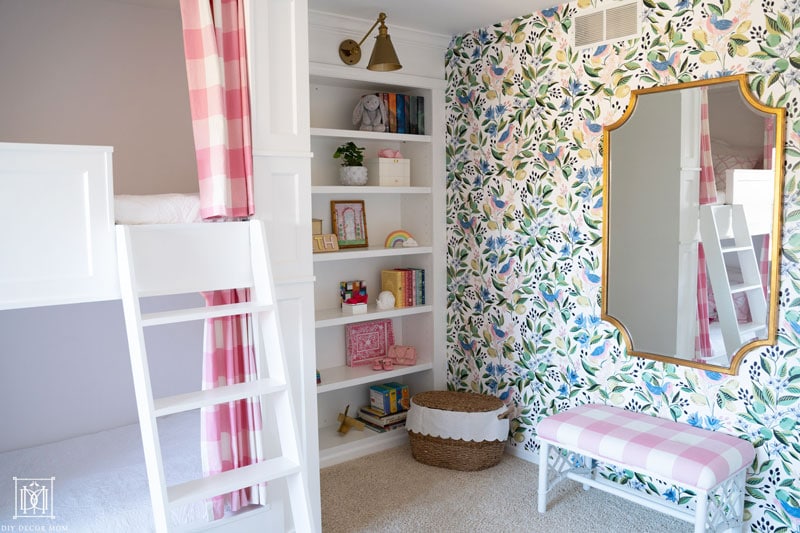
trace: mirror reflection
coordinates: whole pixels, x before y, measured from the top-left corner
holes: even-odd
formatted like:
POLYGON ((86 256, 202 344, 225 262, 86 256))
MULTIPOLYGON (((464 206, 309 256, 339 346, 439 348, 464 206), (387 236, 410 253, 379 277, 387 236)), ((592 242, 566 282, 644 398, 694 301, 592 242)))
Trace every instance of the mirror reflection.
POLYGON ((745 75, 636 91, 623 117, 604 131, 605 148, 603 318, 620 328, 630 354, 733 373, 746 350, 775 342, 776 322, 783 129, 783 110, 763 106, 748 93, 745 75))

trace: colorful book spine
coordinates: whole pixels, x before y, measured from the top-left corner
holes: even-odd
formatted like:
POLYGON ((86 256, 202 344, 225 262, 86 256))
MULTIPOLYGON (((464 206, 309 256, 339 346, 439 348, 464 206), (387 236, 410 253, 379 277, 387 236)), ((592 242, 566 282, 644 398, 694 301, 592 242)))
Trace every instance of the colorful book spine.
POLYGON ((396 270, 381 270, 381 291, 389 291, 395 296, 395 307, 400 308, 405 307, 405 286, 403 272, 396 270))
POLYGON ((405 94, 403 95, 405 112, 404 121, 404 128, 406 133, 410 133, 410 121, 411 123, 410 114, 410 102, 413 97, 409 95, 405 94))
POLYGON ((412 95, 409 98, 408 116, 409 120, 409 124, 408 133, 413 134, 418 134, 418 119, 417 115, 418 113, 417 97, 412 95))
POLYGON ((389 126, 389 132, 396 133, 397 131, 397 97, 396 93, 388 93, 388 103, 387 110, 389 126))
POLYGON ((406 420, 407 415, 407 411, 402 411, 392 414, 385 415, 380 413, 378 410, 368 406, 360 407, 358 417, 363 420, 382 427, 406 420))
POLYGON ((417 125, 419 134, 425 134, 425 117, 424 96, 417 96, 417 125))
POLYGON ((396 94, 396 115, 397 127, 396 132, 402 134, 407 133, 406 126, 407 122, 406 109, 406 101, 404 95, 400 94, 396 94))
POLYGON ((362 419, 366 428, 378 433, 382 433, 395 430, 400 429, 405 427, 405 420, 384 426, 380 426, 376 425, 362 419))

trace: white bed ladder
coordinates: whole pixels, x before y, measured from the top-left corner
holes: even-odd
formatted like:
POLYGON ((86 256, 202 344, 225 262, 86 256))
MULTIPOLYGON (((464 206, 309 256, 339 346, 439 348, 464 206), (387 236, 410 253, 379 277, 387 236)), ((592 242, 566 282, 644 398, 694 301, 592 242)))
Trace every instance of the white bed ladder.
MULTIPOLYGON (((277 314, 275 295, 263 225, 260 221, 173 225, 117 226, 117 242, 120 284, 131 362, 156 530, 160 533, 178 529, 170 524, 170 507, 208 498, 264 482, 285 479, 291 507, 294 531, 301 533, 312 531, 311 509, 297 428, 277 314), (164 398, 153 398, 144 332, 146 327, 252 313, 258 380, 164 398), (166 482, 158 433, 157 418, 171 414, 251 397, 259 397, 262 415, 263 443, 278 439, 281 453, 262 462, 169 487, 166 482), (251 302, 238 304, 142 314, 139 298, 151 296, 250 287, 251 302), (274 420, 277 426, 267 427, 266 420, 274 420)), ((254 531, 264 530, 266 526, 245 527, 240 514, 230 520, 226 519, 204 523, 202 530, 254 531)), ((259 520, 255 512, 249 520, 259 520)))
POLYGON ((705 251, 709 278, 714 295, 726 353, 735 353, 742 344, 766 332, 766 300, 757 258, 742 205, 700 205, 700 232, 705 251), (752 319, 749 323, 738 323, 733 295, 738 293, 743 293, 746 297, 752 319), (733 282, 726 264, 726 256, 735 258, 741 271, 741 281, 733 282))

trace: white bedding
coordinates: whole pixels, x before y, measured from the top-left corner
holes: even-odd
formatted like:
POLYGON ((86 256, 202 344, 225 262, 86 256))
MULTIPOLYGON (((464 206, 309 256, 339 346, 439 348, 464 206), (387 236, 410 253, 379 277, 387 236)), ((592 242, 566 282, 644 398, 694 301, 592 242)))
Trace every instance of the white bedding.
POLYGON ((116 224, 153 224, 192 223, 201 221, 199 194, 184 194, 174 193, 172 194, 128 195, 115 195, 114 200, 115 220, 116 224))
MULTIPOLYGON (((131 425, 40 446, 7 452, 0 454, 0 531, 19 531, 20 526, 44 527, 43 531, 67 531, 79 533, 134 533, 154 531, 143 453, 138 423, 131 425), (53 518, 14 518, 14 478, 55 478, 53 485, 53 518)), ((201 477, 202 473, 199 445, 199 412, 193 411, 167 417, 158 423, 168 484, 173 484, 201 477)), ((172 514, 176 523, 189 523, 205 517, 205 506, 200 502, 179 509, 172 514)))

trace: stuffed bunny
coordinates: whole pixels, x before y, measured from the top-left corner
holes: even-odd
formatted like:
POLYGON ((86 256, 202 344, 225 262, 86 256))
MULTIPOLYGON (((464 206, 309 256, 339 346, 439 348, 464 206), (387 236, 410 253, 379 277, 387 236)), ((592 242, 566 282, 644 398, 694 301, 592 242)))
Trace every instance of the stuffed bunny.
POLYGON ((387 111, 382 98, 375 94, 368 94, 362 96, 359 101, 353 112, 353 124, 359 127, 360 130, 375 131, 385 131, 387 122, 387 111))

